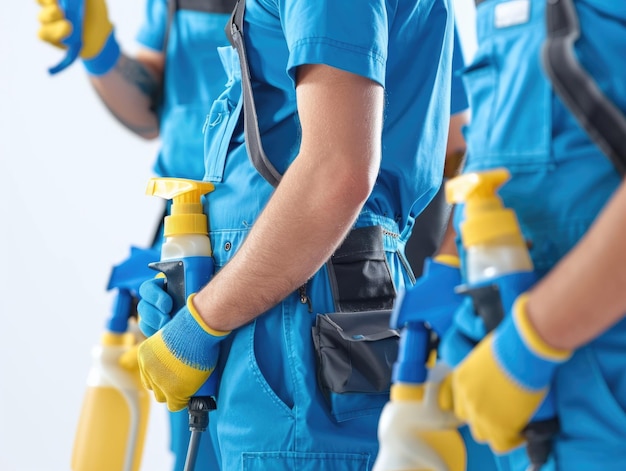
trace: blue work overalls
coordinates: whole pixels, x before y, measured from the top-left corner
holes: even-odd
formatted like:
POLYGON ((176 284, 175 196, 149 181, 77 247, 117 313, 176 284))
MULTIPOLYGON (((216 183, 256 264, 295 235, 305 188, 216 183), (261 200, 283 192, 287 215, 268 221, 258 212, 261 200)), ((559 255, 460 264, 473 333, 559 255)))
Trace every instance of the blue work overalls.
MULTIPOLYGON (((307 63, 323 63, 362 75, 385 85, 388 98, 380 179, 354 227, 382 226, 385 261, 395 290, 413 281, 402 251, 413 219, 437 191, 443 164, 449 109, 452 24, 447 1, 434 0, 422 11, 414 8, 413 2, 369 0, 363 2, 250 0, 246 4, 245 35, 264 150, 281 174, 299 151, 299 132, 295 96, 295 67, 307 63), (415 44, 414 63, 407 63, 399 44, 400 33, 405 44, 415 44), (438 69, 425 59, 441 64, 438 69)), ((221 354, 222 371, 216 410, 210 414, 211 434, 219 445, 223 470, 320 471, 360 471, 371 469, 378 449, 377 421, 389 394, 331 394, 326 398, 317 384, 315 355, 311 333, 316 314, 336 311, 327 268, 323 267, 298 292, 231 334, 221 354)), ((229 78, 225 92, 215 102, 205 124, 205 178, 216 186, 205 198, 216 267, 221 269, 241 245, 274 190, 251 164, 244 145, 241 114, 242 105, 240 64, 235 50, 228 48, 220 49, 229 78)), ((232 287, 245 296, 245 287, 232 287)))
MULTIPOLYGON (((498 191, 505 204, 516 211, 524 235, 531 244, 530 253, 539 275, 545 274, 574 246, 588 229, 621 180, 609 161, 591 141, 553 91, 542 69, 539 53, 546 37, 545 0, 486 0, 477 6, 478 50, 472 62, 464 71, 464 79, 472 112, 472 121, 467 131, 468 157, 465 173, 504 166, 511 171, 511 179, 498 191)), ((554 444, 552 459, 544 468, 562 471, 597 469, 615 471, 626 469, 626 450, 623 445, 626 432, 626 321, 621 321, 602 335, 575 352, 572 358, 558 369, 552 386, 556 400, 561 429, 554 444)), ((576 53, 582 65, 596 80, 604 92, 623 112, 626 108, 626 8, 622 2, 585 0, 575 2, 581 26, 581 38, 576 44, 576 53)), ((455 365, 466 355, 471 345, 462 339, 479 340, 484 334, 484 326, 475 317, 471 309, 459 309, 454 326, 443 341, 442 352, 447 361, 455 365)), ((498 458, 499 467, 504 470, 524 471, 528 465, 524 448, 498 458)), ((460 205, 454 214, 457 232, 463 209, 460 205)))

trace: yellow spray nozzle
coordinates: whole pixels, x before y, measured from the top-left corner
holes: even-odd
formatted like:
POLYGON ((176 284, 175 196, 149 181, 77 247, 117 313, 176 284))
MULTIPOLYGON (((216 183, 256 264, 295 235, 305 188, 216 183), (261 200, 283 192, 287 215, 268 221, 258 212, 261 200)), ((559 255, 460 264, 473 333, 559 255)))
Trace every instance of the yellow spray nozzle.
POLYGON ((208 234, 208 228, 207 219, 203 212, 201 197, 214 190, 214 185, 208 182, 174 178, 150 178, 146 194, 153 196, 158 196, 172 201, 170 216, 165 217, 164 230, 164 237, 183 234, 208 234))
POLYGON ((447 181, 445 188, 446 198, 449 203, 465 203, 464 221, 460 225, 462 241, 465 247, 482 244, 487 244, 496 239, 503 237, 512 237, 518 242, 523 243, 523 238, 514 212, 504 207, 501 198, 497 195, 498 190, 511 176, 506 168, 497 168, 492 170, 467 173, 447 181))
POLYGON ((448 181, 445 188, 446 198, 449 203, 465 203, 469 204, 478 203, 483 203, 487 200, 501 205, 500 199, 497 195, 497 191, 510 177, 509 171, 504 168, 497 168, 497 169, 481 172, 474 172, 461 175, 448 181))

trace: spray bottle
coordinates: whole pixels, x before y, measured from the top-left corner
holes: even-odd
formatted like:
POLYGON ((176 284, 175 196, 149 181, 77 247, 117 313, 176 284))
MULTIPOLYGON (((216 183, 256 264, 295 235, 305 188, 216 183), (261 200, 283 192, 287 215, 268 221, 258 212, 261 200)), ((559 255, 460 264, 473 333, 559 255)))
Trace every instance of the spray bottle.
MULTIPOLYGON (((471 296, 476 314, 482 318, 487 332, 493 330, 510 310, 516 298, 531 287, 537 280, 532 261, 514 211, 504 206, 496 191, 511 177, 505 168, 497 168, 490 171, 467 173, 446 182, 446 196, 449 203, 465 203, 464 219, 460 226, 460 234, 465 253, 464 267, 467 284, 459 288, 457 292, 471 296)), ((552 396, 548 394, 532 421, 524 431, 527 442, 527 450, 532 470, 538 470, 546 462, 550 453, 552 438, 559 428, 552 396)))
POLYGON ((98 345, 92 349, 92 364, 87 381, 87 390, 83 403, 75 438, 71 466, 72 471, 139 471, 149 415, 150 396, 139 380, 138 371, 125 368, 119 363, 122 356, 133 350, 141 339, 136 322, 132 319, 138 286, 152 274, 147 265, 153 259, 155 251, 132 248, 130 257, 112 270, 108 289, 118 289, 111 317, 98 345))
POLYGON ((426 387, 427 382, 438 383, 448 371, 441 365, 435 365, 436 358, 437 340, 450 326, 454 312, 463 298, 453 290, 461 282, 458 258, 453 256, 437 256, 434 263, 430 258, 426 260, 423 273, 415 285, 399 292, 395 302, 390 321, 391 327, 401 329, 399 352, 393 369, 390 399, 382 411, 378 429, 380 447, 373 471, 465 471, 466 455, 464 442, 458 431, 456 420, 449 414, 440 412, 435 393, 426 387))
MULTIPOLYGON (((164 241, 161 248, 160 261, 149 264, 150 267, 161 272, 165 275, 167 291, 173 299, 173 314, 179 311, 185 304, 188 296, 200 290, 212 277, 214 270, 211 242, 208 236, 208 220, 203 211, 202 196, 215 188, 211 183, 175 178, 152 178, 149 182, 146 194, 172 200, 170 215, 164 218, 164 241)), ((218 376, 215 371, 188 404, 189 424, 191 434, 185 467, 186 471, 194 470, 201 433, 206 430, 208 423, 208 412, 216 408, 214 397, 216 396, 218 376)))

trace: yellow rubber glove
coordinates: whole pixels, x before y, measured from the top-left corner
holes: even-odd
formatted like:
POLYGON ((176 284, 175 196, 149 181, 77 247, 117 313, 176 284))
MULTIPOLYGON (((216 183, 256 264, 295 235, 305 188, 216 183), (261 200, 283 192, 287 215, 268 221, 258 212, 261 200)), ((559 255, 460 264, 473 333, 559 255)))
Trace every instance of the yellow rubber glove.
POLYGON ((466 471, 466 452, 464 442, 458 431, 460 422, 452 412, 442 410, 438 403, 440 379, 450 371, 444 364, 438 364, 430 370, 425 384, 396 383, 392 385, 391 399, 384 407, 379 421, 378 434, 380 448, 372 471, 466 471))
POLYGON ((157 401, 166 403, 169 410, 173 412, 184 409, 191 398, 206 381, 214 370, 219 356, 219 344, 230 332, 215 331, 206 325, 193 305, 193 295, 190 295, 185 306, 159 331, 140 344, 138 352, 138 359, 142 382, 146 388, 152 390, 157 401))
MULTIPOLYGON (((115 65, 120 54, 120 50, 114 36, 113 26, 109 19, 107 6, 104 0, 85 0, 85 6, 82 30, 82 46, 80 55, 89 73, 96 75, 101 75, 107 72, 115 65)), ((57 0, 37 0, 42 8, 38 16, 40 27, 38 34, 40 39, 62 49, 67 48, 62 42, 71 34, 73 26, 67 19, 57 0)))
POLYGON ((510 315, 491 333, 485 337, 442 383, 439 400, 444 411, 453 409, 458 418, 467 423, 475 439, 480 442, 487 442, 496 453, 507 452, 525 443, 521 432, 530 423, 548 391, 556 368, 570 357, 571 352, 554 349, 545 343, 538 335, 529 321, 526 313, 527 295, 523 294, 517 299, 510 315))

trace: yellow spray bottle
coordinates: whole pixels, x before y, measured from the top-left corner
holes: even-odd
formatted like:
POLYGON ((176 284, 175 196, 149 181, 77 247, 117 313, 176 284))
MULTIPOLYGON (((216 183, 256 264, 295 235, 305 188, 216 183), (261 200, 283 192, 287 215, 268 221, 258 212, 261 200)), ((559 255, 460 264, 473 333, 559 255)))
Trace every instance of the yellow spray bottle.
POLYGON ((498 190, 511 176, 506 168, 498 168, 487 171, 467 173, 446 182, 446 196, 449 203, 464 203, 463 218, 459 228, 465 255, 462 268, 465 274, 466 284, 460 291, 472 297, 478 314, 482 317, 487 331, 494 329, 512 305, 516 297, 531 286, 536 280, 533 264, 531 259, 515 213, 512 209, 506 208, 498 194, 498 190))
MULTIPOLYGON (((119 361, 125 354, 134 352, 141 335, 135 329, 135 324, 131 321, 126 332, 122 333, 109 330, 102 335, 101 342, 92 349, 92 364, 87 380, 87 390, 83 402, 75 437, 71 466, 72 471, 138 471, 140 467, 150 407, 150 397, 140 381, 137 369, 124 368, 119 361)), ((116 307, 125 304, 117 302, 116 307)))
MULTIPOLYGON (((210 239, 208 235, 208 223, 201 200, 203 195, 214 190, 212 183, 191 180, 171 178, 152 178, 149 183, 146 193, 153 196, 158 196, 172 201, 170 215, 165 217, 164 226, 164 241, 161 248, 160 261, 152 263, 148 266, 163 273, 166 281, 165 287, 173 302, 172 314, 178 312, 185 304, 188 296, 200 290, 210 279, 214 272, 214 264, 210 239)), ((208 412, 216 408, 215 398, 217 390, 218 374, 214 373, 191 399, 188 405, 188 423, 190 434, 188 442, 177 437, 174 452, 178 460, 185 457, 184 470, 193 470, 198 456, 200 439, 200 433, 205 431, 208 425, 208 412)), ((178 462, 175 467, 180 467, 178 462)))
MULTIPOLYGON (((531 287, 537 280, 532 260, 515 213, 512 209, 505 207, 497 191, 511 176, 506 168, 497 168, 492 170, 465 174, 448 181, 446 185, 446 196, 449 203, 465 203, 463 219, 460 225, 460 235, 465 252, 464 267, 467 284, 458 291, 471 297, 476 314, 482 318, 486 332, 493 330, 510 311, 516 298, 531 287)), ((524 430, 527 443, 527 452, 533 469, 540 469, 550 455, 552 438, 559 430, 552 394, 548 394, 532 421, 524 430)))
POLYGON ((460 225, 460 235, 466 253, 465 266, 467 282, 472 285, 481 283, 505 274, 517 272, 532 271, 533 265, 524 239, 514 211, 505 207, 497 193, 498 189, 509 179, 509 172, 504 168, 497 168, 489 171, 468 173, 450 180, 446 184, 446 196, 449 203, 465 203, 464 218, 460 225))

